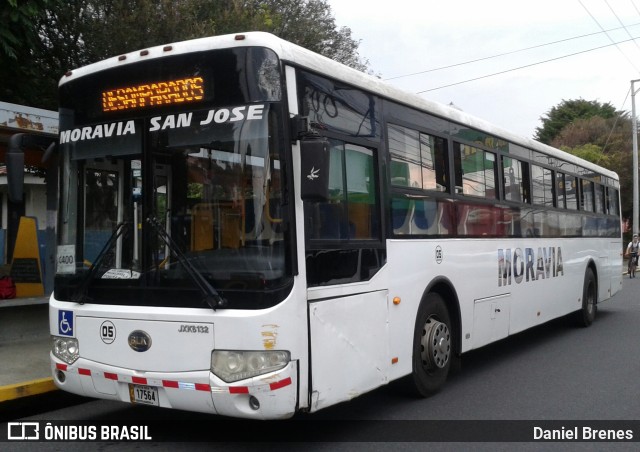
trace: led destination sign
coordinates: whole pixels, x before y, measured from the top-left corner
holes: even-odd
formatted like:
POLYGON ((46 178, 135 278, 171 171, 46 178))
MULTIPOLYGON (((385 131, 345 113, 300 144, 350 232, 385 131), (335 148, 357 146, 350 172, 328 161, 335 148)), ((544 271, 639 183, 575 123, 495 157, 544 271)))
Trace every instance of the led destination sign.
POLYGON ((201 101, 204 97, 203 77, 191 77, 187 78, 158 82, 148 83, 125 87, 111 89, 102 92, 102 104, 103 112, 133 110, 147 107, 189 103, 201 101))

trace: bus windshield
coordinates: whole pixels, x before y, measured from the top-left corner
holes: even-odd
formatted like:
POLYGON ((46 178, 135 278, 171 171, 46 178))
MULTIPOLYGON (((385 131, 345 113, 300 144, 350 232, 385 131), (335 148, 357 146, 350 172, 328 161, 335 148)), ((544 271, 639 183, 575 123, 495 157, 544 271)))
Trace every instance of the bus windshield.
MULTIPOLYGON (((182 105, 153 111, 143 117, 126 112, 108 122, 78 123, 79 114, 72 108, 61 108, 62 186, 55 295, 58 300, 86 303, 192 307, 264 308, 283 300, 291 284, 291 266, 285 239, 288 221, 282 187, 282 114, 276 90, 272 87, 258 102, 244 98, 226 99, 224 107, 210 101, 205 108, 182 105), (212 296, 224 302, 211 304, 212 296)), ((81 105, 78 110, 91 111, 81 105)))

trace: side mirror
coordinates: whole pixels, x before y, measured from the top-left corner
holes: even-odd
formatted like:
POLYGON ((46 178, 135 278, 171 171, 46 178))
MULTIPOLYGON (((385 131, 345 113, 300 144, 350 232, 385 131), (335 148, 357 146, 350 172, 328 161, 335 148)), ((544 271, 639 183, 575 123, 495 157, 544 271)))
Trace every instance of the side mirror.
POLYGON ((330 152, 329 141, 325 138, 318 136, 304 137, 300 142, 301 162, 301 197, 303 201, 326 202, 329 198, 329 180, 330 152))
POLYGON ((42 160, 44 164, 56 149, 56 141, 50 137, 40 135, 25 133, 18 133, 10 136, 6 157, 7 173, 7 177, 9 200, 15 203, 22 202, 23 198, 24 186, 25 156, 24 154, 25 148, 36 148, 41 150, 44 154, 42 160))
POLYGON ((42 157, 42 163, 46 163, 50 157, 57 149, 57 142, 54 141, 50 143, 50 144, 45 151, 42 157))

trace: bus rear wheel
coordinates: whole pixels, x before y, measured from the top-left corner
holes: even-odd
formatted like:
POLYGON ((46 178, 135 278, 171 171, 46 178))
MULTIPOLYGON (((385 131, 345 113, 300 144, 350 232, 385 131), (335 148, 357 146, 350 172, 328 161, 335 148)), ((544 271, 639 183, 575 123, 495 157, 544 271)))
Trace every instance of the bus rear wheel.
POLYGON ((585 278, 583 287, 582 308, 575 313, 575 318, 579 326, 587 327, 591 325, 595 318, 597 310, 597 288, 596 279, 592 269, 588 268, 585 274, 585 278))
POLYGON ((413 357, 413 370, 412 374, 414 387, 419 395, 427 397, 439 391, 446 381, 450 369, 453 356, 453 345, 450 316, 446 304, 440 295, 436 293, 429 293, 422 302, 419 309, 414 332, 413 357))

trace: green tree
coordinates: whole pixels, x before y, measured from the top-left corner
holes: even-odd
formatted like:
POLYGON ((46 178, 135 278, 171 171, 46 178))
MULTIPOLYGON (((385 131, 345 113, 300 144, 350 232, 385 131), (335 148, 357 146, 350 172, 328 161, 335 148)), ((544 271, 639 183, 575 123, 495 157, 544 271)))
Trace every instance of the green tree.
POLYGON ((630 116, 625 112, 616 112, 614 116, 606 119, 599 116, 575 119, 560 130, 550 144, 555 147, 614 171, 618 174, 620 181, 621 208, 623 219, 632 217, 633 203, 632 188, 633 184, 632 143, 632 126, 630 116))
POLYGON ((0 47, 5 50, 0 52, 0 79, 8 81, 0 92, 0 100, 57 110, 57 85, 60 78, 68 70, 123 53, 156 45, 199 37, 257 30, 270 32, 295 43, 363 71, 367 68, 368 62, 362 60, 358 54, 359 42, 353 39, 349 27, 337 27, 326 0, 27 0, 10 0, 0 8, 0 16, 11 26, 7 29, 0 28, 0 47), (15 36, 31 36, 24 42, 16 41, 15 36), (15 15, 17 23, 9 22, 15 15))
POLYGON ((601 166, 606 167, 609 165, 609 157, 603 153, 601 147, 593 144, 588 143, 588 144, 579 145, 572 148, 565 146, 560 147, 560 149, 571 154, 588 161, 601 166))
POLYGON ((564 128, 579 119, 587 119, 593 117, 598 117, 606 119, 615 117, 621 114, 609 103, 601 103, 597 101, 587 101, 583 99, 574 99, 572 100, 564 100, 558 105, 553 107, 544 115, 540 119, 542 122, 542 126, 537 128, 533 138, 546 144, 550 144, 564 128))
POLYGON ((30 102, 42 92, 42 73, 36 65, 36 50, 40 44, 39 29, 38 25, 45 16, 47 10, 62 0, 4 0, 0 5, 0 49, 0 79, 2 83, 0 90, 0 100, 23 104, 37 105, 30 102))
POLYGON ((252 30, 269 32, 361 71, 367 71, 368 61, 362 60, 357 51, 360 42, 353 39, 351 31, 348 27, 337 27, 327 0, 230 0, 225 2, 216 2, 216 6, 208 11, 212 13, 208 21, 214 24, 215 34, 235 33, 252 30))
POLYGON ((85 45, 82 64, 99 60, 124 53, 157 45, 203 36, 207 31, 203 24, 198 24, 197 12, 199 8, 205 9, 211 1, 197 0, 90 0, 81 25, 81 31, 85 45))
POLYGON ((39 16, 43 15, 46 8, 51 2, 47 0, 29 0, 25 1, 11 0, 5 0, 0 8, 0 21, 3 25, 0 29, 0 51, 3 57, 17 61, 19 56, 23 55, 28 52, 30 48, 34 46, 38 39, 37 30, 33 26, 39 16))

